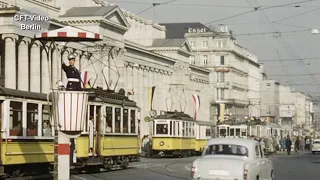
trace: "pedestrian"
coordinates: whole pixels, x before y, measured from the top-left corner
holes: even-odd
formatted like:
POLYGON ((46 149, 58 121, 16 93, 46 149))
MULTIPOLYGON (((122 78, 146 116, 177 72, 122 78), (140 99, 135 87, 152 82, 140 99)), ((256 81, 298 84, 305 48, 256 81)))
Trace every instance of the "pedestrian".
POLYGON ((281 151, 283 151, 283 153, 286 149, 286 139, 284 137, 280 139, 280 143, 281 151))
POLYGON ((305 141, 303 137, 301 138, 300 139, 300 150, 303 151, 305 150, 305 141))
POLYGON ((300 144, 300 140, 299 137, 297 137, 294 144, 294 149, 297 154, 299 153, 300 144))
POLYGON ((290 155, 291 153, 291 148, 292 142, 289 135, 288 135, 286 140, 285 143, 287 151, 287 154, 290 155))
POLYGON ((311 141, 309 137, 306 139, 306 150, 310 150, 310 147, 311 141))
POLYGON ((81 76, 79 71, 75 66, 75 56, 72 54, 71 53, 68 57, 69 62, 69 66, 67 66, 63 61, 62 66, 62 68, 65 72, 68 79, 67 87, 66 90, 73 91, 80 91, 82 90, 81 85, 81 76))
POLYGON ((90 116, 89 121, 89 156, 92 156, 94 153, 94 137, 95 131, 94 124, 94 120, 93 116, 90 116))

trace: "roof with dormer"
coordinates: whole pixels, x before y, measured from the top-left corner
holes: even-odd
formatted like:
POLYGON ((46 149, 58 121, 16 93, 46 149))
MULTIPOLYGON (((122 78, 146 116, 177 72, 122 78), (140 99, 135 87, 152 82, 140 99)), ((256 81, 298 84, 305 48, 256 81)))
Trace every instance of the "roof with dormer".
POLYGON ((179 38, 181 39, 155 39, 153 42, 152 47, 181 47, 186 43, 186 39, 185 39, 179 38))

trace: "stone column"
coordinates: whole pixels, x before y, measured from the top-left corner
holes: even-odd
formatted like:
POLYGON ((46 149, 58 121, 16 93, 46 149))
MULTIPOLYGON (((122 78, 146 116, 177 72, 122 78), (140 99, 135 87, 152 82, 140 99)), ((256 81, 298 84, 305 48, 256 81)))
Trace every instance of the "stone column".
POLYGON ((41 43, 38 41, 34 41, 36 42, 33 42, 31 49, 30 69, 30 91, 40 93, 41 76, 40 67, 41 69, 40 55, 41 57, 40 51, 41 43))
POLYGON ((12 34, 3 34, 2 37, 3 40, 5 40, 5 64, 4 62, 5 68, 5 87, 8 88, 15 89, 17 88, 16 81, 16 42, 18 39, 18 35, 12 34))
POLYGON ((133 83, 131 88, 135 89, 134 90, 134 95, 132 97, 133 100, 137 102, 138 106, 140 106, 139 102, 138 93, 139 89, 138 88, 139 81, 138 76, 138 67, 133 67, 132 72, 132 77, 133 83))
POLYGON ((29 68, 28 51, 28 46, 31 41, 31 39, 26 37, 24 37, 19 40, 18 53, 18 89, 24 91, 29 91, 29 68))
MULTIPOLYGON (((42 49, 42 53, 41 51, 42 57, 42 63, 41 68, 42 72, 41 79, 41 92, 44 93, 49 93, 50 87, 50 80, 51 80, 49 76, 48 61, 47 54, 45 49, 42 49)), ((47 48, 49 47, 44 47, 47 48)), ((50 55, 49 56, 50 58, 50 55)))
MULTIPOLYGON (((126 67, 125 65, 126 69, 126 75, 125 80, 126 78, 125 83, 126 81, 125 86, 125 91, 127 92, 132 91, 133 87, 133 71, 132 67, 130 63, 127 63, 126 67)), ((129 95, 128 97, 132 100, 134 95, 129 95)))

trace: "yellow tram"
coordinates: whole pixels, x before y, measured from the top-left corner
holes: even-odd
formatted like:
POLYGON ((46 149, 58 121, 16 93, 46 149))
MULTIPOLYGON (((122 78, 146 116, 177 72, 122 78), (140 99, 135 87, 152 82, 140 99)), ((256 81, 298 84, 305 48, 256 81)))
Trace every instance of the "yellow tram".
POLYGON ((198 122, 188 115, 180 112, 163 112, 153 120, 152 155, 169 156, 181 156, 185 157, 190 156, 197 153, 201 153, 203 149, 207 142, 208 136, 212 137, 211 136, 212 130, 211 130, 213 125, 208 122, 198 122), (210 131, 207 131, 208 128, 210 131))
MULTIPOLYGON (((55 154, 54 147, 55 133, 51 116, 51 105, 47 99, 47 95, 42 94, 2 88, 0 92, 0 116, 1 120, 0 153, 0 177, 20 175, 26 173, 30 174, 34 173, 47 172, 52 169, 55 154)), ((73 166, 82 168, 89 167, 102 167, 109 169, 116 166, 127 167, 130 161, 139 161, 139 142, 138 133, 137 114, 139 110, 135 103, 119 93, 108 93, 100 91, 96 91, 89 96, 89 106, 87 116, 87 125, 82 135, 73 142, 74 146, 71 150, 70 154, 73 166), (89 119, 93 121, 93 126, 95 129, 93 148, 89 148, 89 136, 88 129, 89 119)))

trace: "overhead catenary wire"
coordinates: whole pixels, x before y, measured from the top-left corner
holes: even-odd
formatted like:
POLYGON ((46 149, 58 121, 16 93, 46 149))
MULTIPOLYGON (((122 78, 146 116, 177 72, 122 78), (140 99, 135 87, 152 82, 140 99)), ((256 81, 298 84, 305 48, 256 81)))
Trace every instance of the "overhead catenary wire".
POLYGON ((152 3, 152 6, 149 7, 135 14, 138 15, 144 12, 157 6, 158 6, 171 3, 179 0, 169 0, 171 1, 167 1, 162 3, 152 3))
POLYGON ((305 3, 316 1, 318 0, 305 0, 303 1, 295 2, 283 4, 276 5, 267 7, 257 6, 253 8, 253 10, 248 11, 240 13, 234 15, 219 19, 215 20, 205 23, 206 25, 225 20, 230 19, 241 16, 247 14, 258 11, 270 9, 275 8, 291 5, 305 3))

